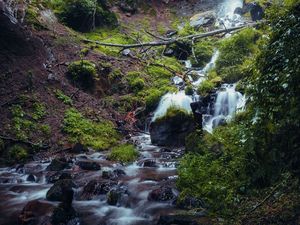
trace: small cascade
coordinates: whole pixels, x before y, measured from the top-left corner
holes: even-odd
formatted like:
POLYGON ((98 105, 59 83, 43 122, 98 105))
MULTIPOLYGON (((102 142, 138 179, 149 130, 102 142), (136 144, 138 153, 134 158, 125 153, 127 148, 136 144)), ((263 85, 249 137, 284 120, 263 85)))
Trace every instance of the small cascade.
POLYGON ((234 116, 237 111, 240 111, 244 109, 245 105, 245 96, 235 90, 236 85, 234 84, 223 84, 219 92, 217 93, 217 97, 215 102, 214 105, 214 114, 212 115, 207 115, 203 118, 205 118, 203 122, 203 129, 211 133, 213 129, 214 128, 219 125, 226 122, 231 120, 234 116))
POLYGON ((243 6, 243 0, 225 0, 220 6, 218 12, 217 11, 218 19, 217 23, 216 25, 221 27, 224 26, 227 28, 238 26, 243 24, 243 18, 239 15, 234 13, 237 8, 242 8, 243 6))
POLYGON ((167 110, 171 107, 175 107, 180 108, 186 110, 189 114, 192 110, 190 105, 193 101, 191 97, 186 95, 184 91, 180 91, 176 93, 168 93, 164 95, 161 99, 158 107, 154 113, 154 115, 152 119, 152 121, 154 121, 158 118, 164 116, 167 112, 167 110))

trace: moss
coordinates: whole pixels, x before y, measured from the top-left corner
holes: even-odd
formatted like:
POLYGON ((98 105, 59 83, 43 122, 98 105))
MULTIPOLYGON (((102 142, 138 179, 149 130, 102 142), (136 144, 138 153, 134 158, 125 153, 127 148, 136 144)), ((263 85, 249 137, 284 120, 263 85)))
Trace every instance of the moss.
POLYGON ((204 40, 202 41, 197 43, 193 46, 194 48, 194 52, 196 57, 196 61, 194 57, 190 57, 191 62, 194 67, 204 67, 210 60, 213 54, 215 46, 214 42, 211 40, 204 40))
POLYGON ((100 122, 95 122, 91 120, 86 118, 80 113, 75 109, 71 108, 66 111, 63 124, 63 130, 68 136, 68 140, 72 143, 80 143, 86 146, 93 148, 97 150, 104 150, 109 148, 115 145, 119 141, 119 136, 115 129, 113 124, 109 121, 104 120, 100 122))
POLYGON ((188 95, 193 95, 194 91, 192 85, 188 85, 185 89, 185 94, 188 95))
POLYGON ((40 22, 38 18, 39 18, 39 9, 37 7, 29 6, 26 11, 25 18, 25 22, 30 25, 34 28, 38 30, 41 30, 46 28, 40 23, 40 22))
POLYGON ((29 155, 27 150, 23 147, 19 145, 16 144, 8 148, 8 156, 10 161, 13 162, 25 162, 29 155))
POLYGON ((146 91, 147 94, 145 98, 146 108, 147 111, 149 112, 155 109, 157 106, 159 102, 161 97, 163 96, 164 92, 161 91, 157 89, 153 88, 146 91))
POLYGON ((123 163, 129 163, 134 161, 138 158, 139 154, 138 152, 133 145, 129 144, 126 144, 116 147, 113 148, 109 156, 109 157, 110 160, 114 160, 119 161, 123 163))
POLYGON ((155 122, 158 123, 168 120, 172 119, 172 121, 177 121, 177 122, 189 120, 193 120, 193 115, 185 110, 180 108, 174 107, 169 107, 165 115, 156 119, 155 122))
POLYGON ((58 89, 57 89, 55 90, 54 91, 55 95, 57 98, 57 99, 61 100, 64 104, 68 105, 72 105, 73 102, 71 98, 63 93, 64 92, 58 89))
POLYGON ((96 77, 97 72, 95 64, 87 60, 79 60, 81 61, 76 61, 71 63, 68 67, 68 69, 67 74, 71 81, 75 83, 77 85, 86 90, 91 89, 93 89, 95 84, 94 84, 96 77))
POLYGON ((212 91, 216 86, 217 85, 210 80, 204 80, 200 85, 197 90, 198 94, 202 96, 205 96, 212 92, 212 91))

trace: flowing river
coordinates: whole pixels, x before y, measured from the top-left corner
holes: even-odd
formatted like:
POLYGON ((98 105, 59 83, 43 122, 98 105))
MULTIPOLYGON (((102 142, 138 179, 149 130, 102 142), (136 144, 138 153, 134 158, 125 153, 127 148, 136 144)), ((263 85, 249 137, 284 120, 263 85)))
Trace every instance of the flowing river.
MULTIPOLYGON (((130 141, 135 144, 140 153, 139 160, 129 165, 123 165, 106 160, 106 153, 100 153, 90 152, 82 154, 74 154, 68 153, 63 156, 67 160, 68 167, 58 172, 54 172, 47 169, 51 161, 36 161, 23 165, 18 165, 14 167, 0 169, 0 225, 18 224, 20 214, 27 203, 35 200, 35 210, 38 216, 39 224, 46 224, 50 217, 53 210, 60 202, 46 201, 46 194, 52 186, 57 177, 67 173, 75 184, 73 206, 78 213, 82 224, 99 225, 156 225, 161 215, 171 215, 175 210, 174 202, 178 194, 174 184, 177 177, 176 168, 179 159, 183 153, 183 148, 164 148, 152 145, 149 134, 136 134, 131 137, 130 141), (101 165, 101 170, 84 170, 78 166, 78 162, 84 161, 101 165), (113 202, 108 201, 108 194, 117 196, 113 202)), ((225 84, 217 91, 215 101, 207 107, 207 112, 203 117, 203 128, 210 132, 223 121, 231 118, 237 110, 243 110, 245 103, 245 96, 235 90, 235 84, 225 84)), ((195 94, 191 96, 186 95, 183 90, 176 93, 169 93, 163 96, 152 120, 164 115, 170 106, 180 107, 191 113, 190 103, 197 101, 200 97, 195 94)), ((227 0, 220 6, 219 13, 218 26, 234 26, 244 22, 241 17, 233 13, 234 9, 243 5, 241 0, 227 0)), ((210 62, 201 70, 193 70, 198 74, 198 78, 191 81, 195 89, 200 85, 208 71, 213 68, 219 54, 217 49, 210 62)), ((182 82, 178 77, 172 80, 176 85, 180 86, 182 82)), ((76 219, 72 224, 81 224, 76 219)), ((190 63, 186 61, 186 66, 190 68, 190 63)))

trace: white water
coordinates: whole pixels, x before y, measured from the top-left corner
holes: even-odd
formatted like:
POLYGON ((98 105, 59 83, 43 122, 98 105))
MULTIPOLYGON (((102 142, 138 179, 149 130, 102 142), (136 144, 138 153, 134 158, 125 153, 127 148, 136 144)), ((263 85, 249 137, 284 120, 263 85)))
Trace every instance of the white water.
POLYGON ((233 118, 237 111, 241 111, 244 109, 245 105, 245 96, 235 90, 236 85, 234 84, 226 84, 222 85, 221 90, 217 93, 217 97, 216 100, 214 104, 214 115, 212 116, 207 116, 204 121, 203 124, 203 129, 211 133, 214 127, 215 127, 221 124, 221 123, 230 121, 233 118))
POLYGON ((184 91, 180 91, 177 93, 168 93, 161 98, 160 102, 158 107, 154 113, 154 115, 152 119, 152 121, 155 121, 156 119, 165 115, 167 111, 170 107, 174 107, 186 110, 189 114, 192 111, 190 105, 193 101, 191 97, 186 95, 184 91))
MULTIPOLYGON (((227 84, 222 86, 217 93, 217 97, 213 107, 215 112, 211 116, 208 109, 207 115, 203 115, 203 129, 210 132, 217 126, 226 121, 230 121, 238 110, 242 110, 245 106, 245 96, 235 90, 235 84, 227 84)), ((199 96, 196 94, 189 96, 185 95, 184 90, 177 93, 169 93, 163 96, 153 116, 152 121, 154 121, 158 118, 165 115, 168 109, 173 106, 186 110, 187 112, 191 112, 190 102, 199 101, 199 96)), ((243 18, 239 15, 233 13, 237 7, 243 7, 243 0, 225 0, 220 6, 217 13, 217 19, 216 26, 229 28, 243 24, 243 18)), ((209 63, 201 70, 192 70, 189 74, 189 78, 194 88, 197 89, 202 82, 207 79, 207 73, 216 66, 215 64, 219 56, 219 51, 216 49, 209 63), (192 79, 191 72, 197 75, 195 80, 192 79)), ((187 69, 191 69, 191 62, 188 60, 184 62, 187 69)), ((172 80, 174 84, 179 86, 180 81, 176 77, 172 80)))

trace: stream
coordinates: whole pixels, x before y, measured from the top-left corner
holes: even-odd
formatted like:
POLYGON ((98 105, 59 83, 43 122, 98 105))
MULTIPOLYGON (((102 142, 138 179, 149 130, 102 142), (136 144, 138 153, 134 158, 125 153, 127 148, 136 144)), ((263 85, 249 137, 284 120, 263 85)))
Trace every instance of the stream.
MULTIPOLYGON (((52 159, 45 161, 36 161, 23 165, 17 165, 13 167, 0 169, 0 225, 18 224, 22 210, 27 203, 33 201, 31 208, 41 224, 46 224, 50 217, 54 207, 58 206, 59 202, 46 200, 47 193, 55 181, 59 180, 61 176, 66 176, 76 183, 73 187, 74 193, 73 207, 79 213, 80 221, 76 220, 69 224, 109 225, 155 225, 162 215, 172 215, 176 209, 174 203, 178 194, 175 185, 177 174, 176 169, 179 159, 184 153, 184 148, 167 148, 156 146, 151 144, 150 136, 145 134, 136 134, 131 136, 130 142, 134 143, 140 154, 139 160, 129 165, 124 165, 107 160, 107 153, 89 151, 81 154, 67 153, 63 157, 67 164, 66 168, 58 171, 48 170, 52 159), (101 169, 82 169, 79 162, 86 162, 101 165, 101 169), (113 200, 108 200, 108 196, 114 196, 113 200)), ((245 96, 235 90, 235 84, 224 84, 216 93, 215 101, 207 106, 206 112, 203 116, 203 129, 211 133, 213 128, 233 117, 236 111, 241 110, 245 107, 245 96)), ((191 95, 186 95, 183 89, 183 81, 176 77, 172 80, 181 90, 176 93, 169 93, 163 96, 153 116, 152 121, 159 117, 164 115, 169 107, 174 106, 185 109, 188 113, 192 111, 190 104, 199 100, 200 96, 195 93, 191 95)), ((233 13, 234 9, 243 5, 241 0, 226 0, 220 7, 217 25, 229 27, 239 25, 244 22, 241 17, 233 13)), ((198 75, 197 79, 190 78, 195 90, 203 82, 208 71, 213 68, 220 52, 216 49, 210 62, 201 70, 191 68, 190 62, 185 62, 187 69, 191 69, 198 75)))

